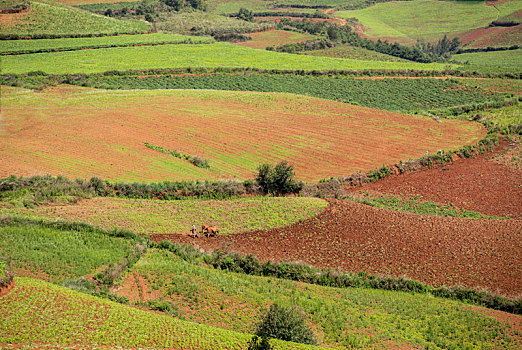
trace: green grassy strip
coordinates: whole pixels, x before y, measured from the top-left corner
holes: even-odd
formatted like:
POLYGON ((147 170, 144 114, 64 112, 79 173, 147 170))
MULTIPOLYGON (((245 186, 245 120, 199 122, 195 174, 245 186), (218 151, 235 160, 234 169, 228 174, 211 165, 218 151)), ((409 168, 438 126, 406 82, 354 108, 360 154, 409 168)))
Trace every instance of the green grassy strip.
MULTIPOLYGON (((4 320, 0 324, 0 343, 26 346, 52 344, 53 347, 61 346, 66 347, 72 344, 80 344, 82 348, 118 347, 129 348, 156 348, 214 350, 241 350, 246 348, 251 335, 184 321, 167 316, 141 310, 91 296, 41 281, 24 278, 15 278, 15 288, 6 296, 0 299, 0 311, 4 320)), ((275 340, 271 340, 278 350, 322 349, 315 347, 275 340)))
POLYGON ((172 151, 166 149, 160 146, 156 146, 146 142, 144 143, 147 148, 155 150, 165 154, 168 154, 180 159, 184 159, 187 160, 195 166, 202 168, 209 169, 210 167, 209 161, 207 159, 203 159, 198 157, 185 154, 181 153, 176 150, 172 150, 172 151))
POLYGON ((22 20, 11 26, 4 26, 0 27, 0 39, 39 38, 76 37, 108 35, 144 33, 150 31, 150 26, 144 22, 133 20, 121 20, 92 14, 82 10, 74 9, 50 0, 44 0, 39 2, 33 1, 30 2, 30 9, 27 15, 22 17, 22 20))
POLYGON ((507 70, 522 71, 522 49, 518 49, 516 50, 496 51, 482 52, 466 53, 454 55, 452 59, 457 62, 469 64, 473 66, 482 66, 495 68, 501 70, 507 70))
POLYGON ((112 70, 182 68, 190 67, 194 68, 239 67, 247 67, 263 69, 273 69, 330 70, 334 69, 351 70, 385 69, 392 70, 404 69, 423 70, 439 70, 457 68, 456 64, 452 65, 436 63, 425 64, 412 62, 385 62, 296 55, 247 48, 227 43, 217 43, 213 45, 169 45, 114 48, 33 54, 18 56, 7 56, 2 59, 2 73, 25 73, 33 71, 41 71, 51 74, 84 73, 97 73, 112 70))
POLYGON ((93 48, 125 47, 129 46, 146 45, 179 44, 209 44, 214 42, 212 38, 188 36, 177 34, 154 33, 152 34, 125 35, 87 38, 72 38, 50 39, 18 40, 4 40, 0 41, 0 54, 22 54, 61 51, 69 51, 93 48))
POLYGON ((457 207, 452 204, 446 205, 437 204, 432 201, 423 201, 417 195, 408 199, 391 196, 383 196, 373 197, 368 194, 363 194, 361 195, 351 195, 343 198, 345 199, 379 208, 392 210, 412 213, 420 215, 431 215, 447 217, 484 219, 498 219, 500 220, 509 219, 509 217, 501 217, 485 215, 478 212, 466 210, 462 208, 457 207))

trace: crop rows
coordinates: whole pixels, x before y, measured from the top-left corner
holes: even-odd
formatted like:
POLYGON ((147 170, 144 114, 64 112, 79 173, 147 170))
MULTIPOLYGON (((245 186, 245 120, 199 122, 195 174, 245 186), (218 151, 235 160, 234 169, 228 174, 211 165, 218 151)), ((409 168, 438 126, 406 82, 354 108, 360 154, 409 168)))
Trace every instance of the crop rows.
POLYGON ((166 76, 141 78, 134 76, 116 76, 94 77, 89 80, 93 87, 108 89, 204 89, 242 91, 277 92, 286 92, 323 98, 338 101, 353 103, 369 107, 392 111, 412 112, 477 103, 496 98, 495 94, 484 90, 462 85, 454 80, 430 79, 360 79, 321 77, 290 75, 218 75, 192 76, 188 75, 183 77, 176 77, 166 76))
POLYGON ((441 70, 454 68, 458 66, 439 63, 426 64, 413 62, 389 62, 369 61, 300 55, 296 55, 260 50, 256 50, 226 43, 217 43, 213 45, 168 45, 115 48, 34 54, 29 54, 15 57, 7 56, 2 59, 2 73, 25 73, 33 71, 41 71, 51 74, 84 73, 99 73, 111 70, 137 70, 171 68, 207 68, 226 67, 235 68, 244 67, 264 69, 297 70, 369 70, 373 69, 392 70, 408 69, 413 70, 441 70))
POLYGON ((200 229, 202 224, 219 226, 220 234, 235 233, 286 226, 298 221, 302 221, 319 213, 327 205, 325 201, 315 198, 275 198, 257 197, 228 200, 215 200, 211 201, 189 200, 181 201, 135 200, 110 198, 98 198, 82 201, 75 205, 61 206, 43 206, 30 209, 0 209, 0 213, 8 214, 16 213, 25 215, 86 222, 105 229, 124 228, 140 234, 168 234, 172 233, 187 234, 194 223, 200 229))
POLYGON ((180 318, 233 330, 248 331, 252 329, 258 314, 269 304, 273 302, 283 305, 296 304, 308 314, 309 321, 322 335, 321 344, 341 348, 358 345, 362 347, 380 349, 389 348, 390 344, 415 347, 467 348, 477 341, 483 341, 484 347, 494 347, 500 344, 514 344, 515 339, 502 330, 509 326, 479 313, 460 303, 424 295, 357 288, 337 288, 323 287, 280 279, 245 275, 205 267, 200 264, 186 262, 167 252, 155 251, 150 252, 135 265, 135 271, 145 278, 147 291, 141 296, 147 300, 151 299, 173 301, 180 318), (371 328, 371 336, 366 335, 371 328))
POLYGON ((16 173, 26 176, 35 175, 35 169, 45 170, 48 174, 90 178, 94 172, 103 178, 122 181, 195 180, 232 178, 241 179, 254 178, 258 165, 286 160, 294 165, 298 179, 312 181, 331 176, 343 176, 412 158, 418 158, 426 152, 435 153, 440 149, 450 150, 475 143, 486 135, 483 125, 457 120, 445 120, 438 122, 424 116, 408 116, 299 95, 249 92, 166 90, 115 91, 95 90, 68 86, 46 90, 42 93, 28 93, 21 89, 3 88, 2 108, 7 136, 0 139, 0 143, 6 150, 7 161, 0 163, 0 174, 5 177, 16 173), (211 161, 211 169, 198 168, 183 160, 147 149, 144 141, 186 154, 196 154, 211 161), (69 127, 71 120, 66 112, 74 108, 76 129, 69 127), (45 148, 50 142, 61 147, 45 148), (142 103, 148 107, 140 109, 134 106, 142 103), (128 151, 128 156, 121 157, 122 150, 128 151), (62 92, 68 93, 68 98, 64 99, 62 92))
POLYGON ((88 274, 105 265, 122 260, 130 251, 132 247, 131 241, 108 237, 100 233, 77 230, 61 230, 34 225, 20 226, 0 226, 0 255, 12 260, 13 271, 17 274, 32 276, 55 282, 61 282, 67 279, 74 279, 88 274))
POLYGON ((154 33, 152 34, 124 35, 87 38, 71 38, 49 39, 17 40, 4 40, 0 41, 0 53, 5 54, 14 54, 44 52, 77 50, 89 48, 99 48, 118 47, 138 45, 180 44, 205 44, 214 42, 212 38, 202 37, 188 36, 177 34, 154 33))
MULTIPOLYGON (((83 347, 96 345, 97 347, 116 346, 138 348, 169 348, 193 350, 221 350, 244 349, 251 335, 206 326, 144 311, 96 298, 44 282, 25 278, 15 278, 15 287, 8 295, 0 299, 0 312, 5 322, 0 322, 0 345, 13 343, 21 345, 42 344, 51 344, 55 347, 79 344, 83 347)), ((278 349, 311 349, 313 347, 273 340, 278 349)))
POLYGON ((483 69, 488 68, 492 71, 499 71, 497 70, 520 72, 522 71, 522 48, 517 50, 498 51, 467 53, 452 56, 454 60, 464 63, 468 63, 473 67, 479 67, 483 69))

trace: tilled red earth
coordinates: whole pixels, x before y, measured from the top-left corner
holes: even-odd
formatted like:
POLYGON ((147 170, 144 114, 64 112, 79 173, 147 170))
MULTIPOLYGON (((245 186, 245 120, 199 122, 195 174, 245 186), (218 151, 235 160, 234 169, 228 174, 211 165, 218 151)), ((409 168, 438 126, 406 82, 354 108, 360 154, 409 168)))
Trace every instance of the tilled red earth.
MULTIPOLYGON (((443 204, 453 204, 464 209, 476 211, 486 215, 507 216, 513 218, 522 219, 522 171, 507 166, 494 159, 494 153, 464 160, 459 160, 440 168, 426 170, 388 177, 374 183, 351 189, 353 191, 361 190, 401 196, 421 195, 424 201, 432 201, 443 204)), ((512 147, 503 140, 495 153, 501 153, 512 147)))
POLYGON ((263 231, 255 231, 212 238, 192 238, 180 235, 158 235, 150 237, 157 241, 167 239, 182 243, 196 243, 203 249, 226 248, 244 253, 253 253, 262 260, 300 261, 320 267, 330 267, 353 272, 365 271, 369 273, 408 277, 433 285, 461 285, 480 289, 485 288, 493 292, 513 296, 520 295, 522 291, 522 220, 480 220, 424 216, 375 208, 349 201, 329 199, 330 206, 322 213, 311 219, 282 228, 263 231))

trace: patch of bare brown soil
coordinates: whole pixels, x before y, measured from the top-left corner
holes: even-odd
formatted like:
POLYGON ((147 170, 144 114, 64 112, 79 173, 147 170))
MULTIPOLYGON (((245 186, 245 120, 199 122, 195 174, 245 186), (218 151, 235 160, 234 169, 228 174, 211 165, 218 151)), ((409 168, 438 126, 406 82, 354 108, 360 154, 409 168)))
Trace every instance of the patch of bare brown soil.
POLYGON ((117 295, 127 297, 131 303, 135 303, 139 301, 144 302, 157 299, 162 295, 159 291, 152 291, 145 278, 136 271, 132 272, 134 273, 129 273, 121 285, 115 288, 112 292, 117 295))
POLYGON ((1 297, 8 294, 14 286, 15 284, 14 279, 12 279, 8 285, 4 287, 1 287, 0 285, 0 297, 1 297))
POLYGON ((522 170, 511 167, 495 160, 495 155, 504 154, 512 147, 506 141, 502 141, 495 152, 469 159, 459 159, 454 162, 443 167, 388 177, 378 182, 354 188, 352 192, 361 189, 399 196, 409 196, 420 195, 423 200, 446 204, 453 204, 464 209, 476 211, 484 214, 498 216, 508 216, 513 218, 522 219, 522 170))
POLYGON ((510 46, 516 43, 520 43, 522 39, 522 25, 516 25, 518 26, 506 27, 488 27, 480 28, 463 33, 459 37, 463 44, 468 44, 472 48, 485 48, 491 46, 510 46))
POLYGON ((321 214, 311 219, 282 228, 216 237, 193 239, 179 235, 157 235, 151 237, 156 241, 167 239, 182 243, 195 243, 205 249, 226 248, 246 254, 251 253, 263 260, 284 261, 298 261, 324 268, 336 268, 352 272, 365 271, 369 273, 396 276, 405 276, 433 285, 461 285, 474 288, 486 288, 493 292, 513 296, 522 293, 522 220, 487 220, 450 218, 418 215, 375 208, 349 201, 329 199, 330 206, 321 214))

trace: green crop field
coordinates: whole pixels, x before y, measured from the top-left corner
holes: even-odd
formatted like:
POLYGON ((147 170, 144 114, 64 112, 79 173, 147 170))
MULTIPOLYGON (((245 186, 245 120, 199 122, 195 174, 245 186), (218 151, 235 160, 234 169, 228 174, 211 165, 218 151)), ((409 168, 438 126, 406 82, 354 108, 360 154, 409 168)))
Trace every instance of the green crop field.
POLYGON ((457 80, 462 84, 468 85, 477 88, 485 89, 490 90, 495 92, 499 92, 510 93, 516 95, 522 95, 522 80, 493 78, 491 79, 467 79, 463 78, 457 80))
POLYGON ((301 33, 289 31, 279 30, 272 30, 258 33, 248 34, 253 39, 237 44, 242 46, 259 49, 264 49, 267 47, 276 47, 281 46, 287 44, 300 42, 315 38, 316 37, 305 33, 301 33))
POLYGON ((215 75, 173 77, 167 76, 141 78, 134 76, 115 76, 93 77, 89 80, 93 87, 109 89, 201 89, 273 92, 285 92, 318 97, 333 100, 353 103, 369 107, 392 111, 405 112, 423 111, 495 100, 501 96, 479 88, 474 88, 463 85, 453 80, 431 79, 427 78, 415 79, 372 79, 319 77, 292 75, 233 75, 221 74, 215 75))
POLYGON ((407 60, 373 51, 358 47, 348 46, 343 45, 332 48, 317 50, 307 51, 303 52, 304 54, 316 56, 334 57, 338 58, 353 59, 373 61, 405 62, 407 62, 407 60))
POLYGON ((140 45, 180 44, 205 44, 214 42, 213 38, 188 36, 177 34, 154 33, 152 34, 124 35, 88 38, 70 38, 48 39, 20 40, 4 40, 0 41, 0 53, 6 54, 56 51, 73 50, 78 50, 86 48, 99 48, 116 47, 140 45))
POLYGON ((517 50, 499 51, 482 52, 458 54, 453 56, 453 60, 464 63, 467 62, 473 67, 478 67, 483 68, 485 67, 491 71, 506 70, 510 70, 518 72, 522 72, 522 48, 517 50))
MULTIPOLYGON (((2 318, 0 325, 0 346, 9 348, 9 344, 16 344, 25 348, 40 349, 49 345, 55 348, 61 347, 65 348, 73 344, 80 344, 81 348, 98 349, 102 347, 220 350, 241 350, 246 348, 250 335, 193 323, 166 316, 140 310, 80 293, 41 281, 25 278, 15 278, 15 287, 7 296, 0 298, 0 311, 2 318)), ((282 350, 299 349, 321 349, 321 348, 274 340, 273 344, 282 350)))
POLYGON ((132 241, 121 238, 112 238, 104 234, 90 230, 62 230, 34 225, 19 225, 7 226, 0 226, 0 256, 12 259, 12 267, 15 274, 39 278, 52 282, 62 282, 69 279, 74 279, 94 272, 105 265, 123 260, 133 247, 132 241))
POLYGON ((357 18, 364 27, 366 35, 372 38, 390 39, 405 44, 415 44, 417 39, 423 39, 430 42, 436 41, 446 34, 450 36, 457 36, 462 33, 476 28, 485 27, 492 21, 522 9, 522 2, 518 1, 507 2, 496 6, 487 6, 484 1, 447 1, 425 0, 416 0, 412 1, 387 2, 359 10, 341 11, 335 13, 335 15, 344 18, 357 18))
MULTIPOLYGON (((258 165, 286 160, 293 164, 300 180, 316 180, 331 176, 343 176, 359 170, 367 171, 383 165, 418 157, 427 151, 434 152, 440 149, 453 149, 474 143, 484 137, 486 131, 481 124, 454 120, 437 121, 423 116, 408 116, 299 95, 243 92, 162 90, 142 91, 110 91, 89 89, 70 86, 39 92, 4 87, 2 93, 2 111, 4 119, 4 136, 0 139, 7 161, 0 162, 0 173, 5 177, 17 172, 27 176, 44 171, 51 174, 85 178, 94 175, 114 180, 139 181, 253 178, 258 165), (197 167, 188 161, 147 148, 146 143, 209 160, 210 169, 197 167), (395 150, 392 157, 388 151, 391 147, 395 150), (135 108, 142 103, 146 108, 135 108)), ((470 98, 479 93, 469 88, 470 98)), ((458 86, 463 92, 468 88, 458 86)))
POLYGON ((123 228, 141 234, 187 234, 194 223, 199 230, 203 224, 217 226, 220 230, 220 234, 236 233, 253 230, 260 230, 290 225, 295 222, 307 219, 317 214, 327 206, 327 202, 317 198, 272 198, 258 197, 229 200, 218 200, 210 201, 190 200, 182 201, 137 200, 109 198, 97 198, 81 201, 74 205, 39 207, 32 209, 0 209, 0 213, 7 214, 21 214, 33 216, 84 222, 106 229, 123 228))
POLYGON ((104 72, 110 70, 116 70, 170 68, 202 67, 206 68, 223 67, 247 67, 264 69, 323 70, 341 69, 346 70, 384 69, 395 70, 401 69, 430 70, 440 70, 458 66, 438 63, 425 64, 410 62, 387 62, 341 59, 288 54, 261 50, 256 50, 226 43, 217 43, 212 45, 164 45, 148 47, 130 47, 33 54, 28 54, 15 57, 9 56, 2 58, 2 73, 26 73, 32 71, 42 71, 50 74, 87 73, 104 72))
MULTIPOLYGON (((227 272, 184 261, 168 252, 152 250, 134 266, 134 271, 144 278, 146 287, 142 289, 142 299, 174 301, 180 318, 227 329, 245 332, 251 331, 259 313, 273 302, 283 305, 299 305, 308 315, 309 321, 318 335, 320 344, 342 349, 353 347, 380 349, 399 348, 472 348, 473 344, 480 343, 485 348, 516 348, 519 336, 511 332, 509 324, 487 316, 481 310, 456 302, 427 296, 377 290, 349 288, 340 289, 307 284, 273 278, 252 276, 227 272)), ((135 300, 139 298, 137 290, 126 292, 122 289, 120 293, 135 300)), ((128 276, 128 280, 135 280, 132 271, 128 276)))
POLYGON ((29 11, 26 13, 14 14, 8 21, 4 21, 2 16, 8 15, 0 15, 0 36, 5 37, 43 37, 66 36, 110 35, 130 33, 146 32, 150 30, 150 26, 146 23, 134 20, 120 20, 94 14, 81 10, 68 7, 64 7, 50 0, 43 2, 31 2, 29 11))
POLYGON ((263 24, 252 22, 242 21, 237 19, 205 12, 181 12, 183 13, 167 14, 163 15, 161 20, 156 25, 157 29, 165 31, 190 34, 194 33, 208 35, 223 32, 228 33, 232 32, 239 33, 247 33, 251 32, 262 31, 272 27, 272 24, 263 24))

